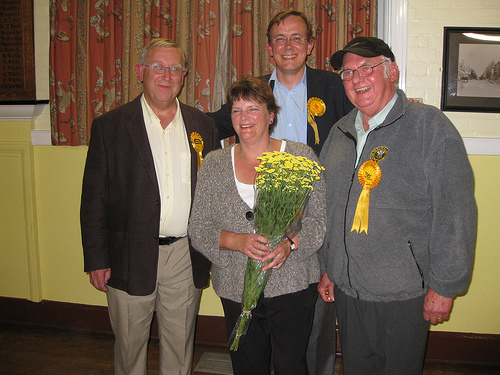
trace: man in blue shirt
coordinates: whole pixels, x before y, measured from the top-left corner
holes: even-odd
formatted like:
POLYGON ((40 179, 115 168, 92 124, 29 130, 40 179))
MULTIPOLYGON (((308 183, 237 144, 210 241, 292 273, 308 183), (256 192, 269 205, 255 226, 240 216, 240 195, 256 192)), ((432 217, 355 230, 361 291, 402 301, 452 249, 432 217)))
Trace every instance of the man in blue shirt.
MULTIPOLYGON (((312 52, 315 43, 312 28, 306 16, 301 12, 293 10, 288 10, 279 13, 271 20, 267 29, 267 49, 269 54, 274 60, 276 68, 271 75, 266 75, 260 78, 269 83, 281 109, 278 115, 278 122, 272 136, 279 139, 287 139, 308 144, 318 155, 325 140, 334 124, 353 108, 345 93, 342 83, 338 74, 328 71, 310 68, 306 63, 308 57, 312 52)), ((221 139, 235 135, 227 105, 223 105, 219 111, 207 114, 216 120, 221 139)))

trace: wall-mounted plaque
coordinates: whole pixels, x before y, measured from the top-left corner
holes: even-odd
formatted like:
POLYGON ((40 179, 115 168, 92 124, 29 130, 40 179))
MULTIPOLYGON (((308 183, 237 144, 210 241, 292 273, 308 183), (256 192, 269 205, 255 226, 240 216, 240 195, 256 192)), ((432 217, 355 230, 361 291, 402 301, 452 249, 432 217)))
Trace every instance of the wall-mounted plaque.
POLYGON ((32 100, 36 99, 35 82, 34 52, 33 31, 33 7, 32 0, 0 0, 0 101, 7 101, 32 100))

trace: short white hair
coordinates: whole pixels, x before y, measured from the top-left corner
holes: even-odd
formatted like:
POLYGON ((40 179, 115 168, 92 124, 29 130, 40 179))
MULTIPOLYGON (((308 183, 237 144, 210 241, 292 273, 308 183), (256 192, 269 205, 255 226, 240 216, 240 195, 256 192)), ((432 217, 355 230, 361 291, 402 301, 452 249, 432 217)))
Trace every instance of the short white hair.
MULTIPOLYGON (((385 78, 390 78, 390 65, 393 61, 389 58, 385 56, 381 56, 383 57, 382 63, 383 61, 384 69, 384 74, 385 78)), ((396 86, 396 90, 399 86, 399 73, 397 79, 394 83, 395 88, 396 86)))
POLYGON ((150 50, 155 47, 166 48, 177 48, 180 50, 182 57, 182 69, 186 69, 187 64, 187 60, 186 56, 184 52, 177 43, 169 39, 163 38, 155 38, 150 41, 143 49, 141 56, 138 62, 141 66, 145 64, 149 54, 150 50))

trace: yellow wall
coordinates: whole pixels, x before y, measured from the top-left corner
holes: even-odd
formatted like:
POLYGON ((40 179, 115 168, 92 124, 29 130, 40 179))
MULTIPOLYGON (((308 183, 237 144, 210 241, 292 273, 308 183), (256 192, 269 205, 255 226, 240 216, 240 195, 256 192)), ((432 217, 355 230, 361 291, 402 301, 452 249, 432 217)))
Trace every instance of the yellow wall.
MULTIPOLYGON (((107 305, 104 294, 94 289, 89 282, 88 277, 83 271, 83 262, 81 240, 79 224, 79 211, 82 179, 87 147, 67 147, 35 146, 36 172, 36 189, 37 193, 40 249, 45 249, 41 254, 41 266, 43 299, 85 304, 107 305)), ((200 314, 207 315, 223 315, 219 300, 211 288, 204 292, 200 314)))
MULTIPOLYGON (((42 146, 35 147, 37 204, 41 258, 42 291, 44 299, 87 304, 105 304, 103 293, 95 291, 83 271, 82 251, 80 241, 78 212, 81 187, 82 169, 87 147, 58 147, 42 146)), ((500 203, 496 196, 500 182, 500 175, 494 172, 500 160, 499 156, 470 156, 476 179, 476 197, 479 209, 479 229, 473 278, 468 293, 456 300, 451 320, 440 326, 439 330, 463 332, 490 333, 500 334, 500 288, 498 266, 500 262, 500 253, 498 249, 500 234, 498 227, 500 220, 500 203)), ((204 291, 200 314, 205 315, 223 315, 218 299, 211 289, 204 291)))
MULTIPOLYGON (((476 184, 475 194, 478 206, 478 233, 476 249, 476 257, 472 279, 468 293, 464 296, 456 299, 450 321, 431 329, 442 331, 489 333, 500 333, 500 274, 497 269, 500 264, 500 241, 499 226, 500 220, 499 177, 495 170, 500 160, 500 156, 471 156, 470 160, 474 169, 476 184)), ((434 0, 408 0, 408 34, 406 91, 409 96, 423 98, 425 103, 439 107, 441 95, 441 72, 443 52, 443 27, 500 27, 500 2, 496 0, 442 0, 438 2, 434 0)), ((500 114, 479 113, 445 112, 458 129, 463 137, 475 137, 500 138, 500 114)), ((500 143, 496 143, 496 155, 500 155, 500 143)))
MULTIPOLYGON (((79 225, 79 202, 83 169, 87 147, 30 146, 30 129, 50 129, 46 112, 35 122, 0 122, 0 272, 0 296, 100 305, 106 305, 104 294, 93 289, 84 273, 79 225)), ((500 334, 500 287, 498 267, 500 263, 499 243, 500 201, 497 196, 500 178, 497 172, 500 156, 472 156, 470 158, 476 178, 476 195, 479 211, 476 258, 471 285, 466 295, 456 300, 450 321, 433 330, 500 334)), ((412 97, 422 97, 426 103, 439 106, 440 90, 440 70, 443 26, 498 26, 500 6, 497 0, 468 1, 442 0, 439 5, 429 0, 409 0, 407 93, 412 97), (471 14, 482 18, 480 22, 471 20, 471 14), (476 8, 488 7, 487 11, 477 13, 476 8)), ((48 98, 48 80, 43 77, 48 68, 48 59, 45 51, 48 39, 48 0, 37 0, 35 13, 37 77, 37 94, 40 100, 48 98)), ((500 118, 498 114, 447 113, 464 137, 481 137, 500 138, 500 118)), ((211 288, 203 292, 201 315, 222 315, 221 304, 211 288)))
POLYGON ((36 204, 34 198, 32 159, 31 147, 29 142, 31 122, 20 122, 14 123, 0 122, 0 185, 0 296, 14 297, 19 296, 34 299, 40 298, 41 294, 39 271, 39 258, 37 250, 35 234, 36 233, 34 208, 36 204))

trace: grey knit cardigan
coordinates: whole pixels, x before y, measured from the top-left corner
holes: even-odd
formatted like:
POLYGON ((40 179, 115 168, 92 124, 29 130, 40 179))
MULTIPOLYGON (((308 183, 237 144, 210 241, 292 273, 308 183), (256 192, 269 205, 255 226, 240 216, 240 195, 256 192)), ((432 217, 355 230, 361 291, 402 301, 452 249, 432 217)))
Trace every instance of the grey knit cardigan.
MULTIPOLYGON (((199 172, 196 191, 193 203, 188 232, 193 247, 207 257, 212 263, 211 275, 214 289, 219 297, 241 302, 243 290, 245 271, 248 257, 237 251, 219 249, 221 230, 239 233, 252 233, 254 225, 253 215, 247 214, 254 211, 240 197, 235 183, 231 155, 231 147, 211 152, 204 160, 199 172)), ((326 227, 325 186, 324 179, 316 181, 302 220, 302 230, 297 234, 299 246, 297 250, 292 252, 281 268, 273 270, 264 292, 264 297, 274 297, 303 290, 311 284, 319 281, 319 265, 317 253, 323 242, 326 227)), ((319 161, 310 146, 287 140, 285 151, 294 155, 304 156, 315 161, 319 161)))

